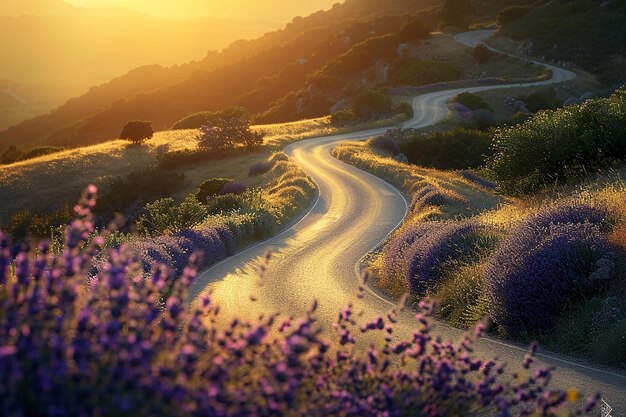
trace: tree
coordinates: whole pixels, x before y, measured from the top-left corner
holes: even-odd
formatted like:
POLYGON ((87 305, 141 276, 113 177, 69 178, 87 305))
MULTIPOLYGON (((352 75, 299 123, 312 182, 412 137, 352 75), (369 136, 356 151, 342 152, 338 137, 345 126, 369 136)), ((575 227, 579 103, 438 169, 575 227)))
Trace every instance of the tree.
POLYGON ((474 9, 467 0, 446 0, 440 12, 440 18, 445 25, 453 26, 461 28, 467 27, 470 16, 474 13, 474 9))
POLYGON ((130 121, 124 126, 120 135, 120 139, 125 139, 137 144, 143 142, 144 140, 152 138, 154 132, 152 126, 152 122, 144 121, 130 121))
POLYGON ((198 139, 200 148, 216 151, 222 149, 233 146, 242 145, 249 149, 252 149, 262 145, 264 136, 262 133, 252 131, 250 127, 250 119, 242 117, 234 117, 230 118, 218 119, 213 120, 213 123, 202 126, 198 139))

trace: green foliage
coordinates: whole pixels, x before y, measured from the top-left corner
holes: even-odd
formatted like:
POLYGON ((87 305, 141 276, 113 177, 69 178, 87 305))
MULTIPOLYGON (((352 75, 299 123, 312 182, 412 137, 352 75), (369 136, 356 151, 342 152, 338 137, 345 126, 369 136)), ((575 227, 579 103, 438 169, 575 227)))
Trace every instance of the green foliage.
POLYGON ((357 95, 354 99, 352 106, 352 110, 361 120, 366 121, 374 120, 383 117, 387 116, 391 113, 392 103, 391 99, 389 95, 379 90, 365 90, 357 95))
POLYGON ((141 170, 132 172, 125 177, 118 177, 112 180, 109 186, 99 199, 97 209, 97 213, 111 215, 111 214, 124 211, 133 206, 142 205, 150 201, 171 195, 179 189, 185 178, 185 175, 164 169, 158 166, 151 166, 141 170))
POLYGON ((396 85, 408 85, 417 86, 455 80, 459 79, 461 75, 461 69, 454 64, 442 62, 427 61, 417 60, 405 67, 397 77, 396 85))
POLYGON ((202 125, 198 139, 198 146, 202 149, 212 152, 216 152, 225 149, 242 146, 248 149, 255 149, 263 144, 263 133, 251 131, 249 118, 230 117, 225 119, 218 118, 214 119, 206 125, 202 125))
POLYGON ((392 106, 392 112, 395 114, 404 114, 407 118, 411 118, 414 116, 414 112, 413 107, 411 104, 404 102, 400 102, 395 104, 392 106))
POLYGON ((626 2, 614 0, 604 3, 584 0, 563 2, 553 1, 533 8, 522 17, 502 26, 500 33, 520 41, 530 41, 533 45, 533 55, 544 56, 549 60, 571 62, 590 72, 597 74, 603 73, 602 81, 610 85, 623 82, 623 65, 620 72, 619 61, 615 61, 615 57, 626 57, 626 2))
POLYGON ((527 108, 532 112, 535 113, 541 110, 553 110, 562 107, 563 101, 557 98, 555 88, 547 88, 549 89, 536 90, 518 98, 525 103, 527 108))
POLYGON ((233 194, 226 194, 222 195, 218 195, 214 196, 207 200, 207 210, 208 214, 213 215, 227 213, 239 210, 243 207, 242 203, 242 199, 240 196, 233 194))
POLYGON ((198 190, 195 195, 196 199, 201 203, 206 204, 208 198, 217 195, 222 189, 225 185, 233 181, 233 179, 221 178, 212 178, 207 180, 200 185, 198 190))
POLYGON ((137 222, 137 228, 140 233, 145 236, 158 236, 166 234, 172 234, 187 229, 191 229, 202 222, 208 213, 206 207, 197 200, 194 196, 190 195, 182 202, 178 204, 171 198, 164 198, 156 201, 145 206, 146 214, 142 215, 137 222))
POLYGON ((249 114, 247 110, 241 107, 230 106, 216 112, 201 112, 190 115, 183 118, 178 121, 172 126, 171 130, 194 129, 198 129, 204 125, 212 125, 221 120, 242 119, 249 119, 249 114))
POLYGON ((470 17, 474 13, 474 9, 468 0, 446 0, 442 8, 439 16, 444 25, 457 27, 460 28, 466 28, 468 24, 470 17))
POLYGON ((490 155, 490 147, 492 140, 492 132, 465 128, 456 128, 445 132, 434 132, 423 135, 410 129, 397 134, 401 150, 410 162, 417 165, 441 169, 458 169, 475 168, 484 164, 486 155, 490 155))
POLYGON ((61 225, 66 225, 74 216, 71 205, 65 205, 64 207, 51 213, 37 212, 33 210, 27 209, 20 210, 12 216, 7 232, 17 241, 21 241, 28 236, 46 238, 50 238, 53 229, 61 225))
POLYGON ((489 61, 495 57, 500 55, 490 50, 483 44, 480 44, 473 48, 472 52, 472 56, 475 61, 480 64, 483 64, 489 61))
POLYGON ((130 121, 124 126, 120 135, 120 139, 125 139, 137 144, 142 142, 153 137, 154 132, 152 126, 152 122, 144 121, 130 121))
POLYGON ((516 5, 512 5, 502 10, 497 16, 497 21, 499 25, 505 25, 515 21, 521 18, 527 14, 531 10, 531 6, 516 5))
POLYGON ((360 120, 357 114, 353 110, 349 109, 344 109, 338 111, 331 115, 331 122, 334 126, 339 127, 343 127, 355 124, 359 122, 360 120))
POLYGON ((553 183, 577 178, 596 169, 611 165, 614 161, 621 160, 626 156, 626 91, 622 89, 609 98, 588 101, 582 105, 572 106, 557 110, 540 112, 521 125, 503 129, 497 132, 493 147, 494 154, 488 162, 488 167, 505 191, 515 194, 528 194, 553 183))
POLYGON ((472 93, 465 92, 458 95, 452 100, 459 103, 463 105, 473 111, 479 110, 480 109, 484 109, 491 110, 491 108, 481 97, 477 95, 472 93))

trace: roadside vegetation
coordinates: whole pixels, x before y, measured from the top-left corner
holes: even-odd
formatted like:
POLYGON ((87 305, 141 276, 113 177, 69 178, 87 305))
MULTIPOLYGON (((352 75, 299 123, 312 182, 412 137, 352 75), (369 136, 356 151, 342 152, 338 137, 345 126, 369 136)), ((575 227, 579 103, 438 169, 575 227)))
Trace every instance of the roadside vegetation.
MULTIPOLYGON (((428 316, 433 308, 424 303, 415 323, 419 329, 410 340, 392 342, 388 336, 403 305, 390 310, 387 316, 363 323, 349 305, 338 312, 337 333, 331 340, 322 339, 316 327, 314 305, 303 318, 270 317, 234 320, 225 328, 219 325, 219 307, 207 295, 189 309, 185 307, 188 288, 199 266, 193 255, 183 272, 175 275, 155 258, 147 266, 125 246, 107 251, 107 255, 95 263, 93 255, 101 251, 102 239, 87 240, 95 233, 90 211, 96 204, 95 187, 90 187, 75 211, 77 217, 66 230, 64 243, 56 255, 43 243, 37 251, 25 247, 12 255, 7 238, 0 233, 0 303, 9 314, 0 316, 0 367, 5 378, 0 382, 0 412, 6 416, 51 414, 50 409, 69 416, 89 410, 98 415, 166 415, 177 416, 252 415, 299 415, 322 416, 353 413, 360 416, 397 415, 416 415, 416 410, 428 409, 431 415, 467 414, 480 410, 508 415, 520 411, 574 416, 592 411, 600 397, 591 397, 582 405, 575 404, 581 395, 576 390, 554 391, 548 387, 552 371, 533 364, 537 346, 532 346, 520 369, 535 376, 531 379, 516 377, 502 362, 475 357, 472 346, 485 330, 480 326, 457 342, 442 342, 432 335, 428 316), (381 348, 370 347, 367 351, 354 348, 365 332, 380 341, 381 348), (392 364, 401 362, 408 365, 400 370, 392 364), (172 288, 168 295, 163 294, 163 288, 172 288)), ((220 237, 199 232, 178 239, 183 240, 208 240, 220 237)))
POLYGON ((626 342, 623 330, 626 323, 626 310, 622 301, 626 290, 624 226, 626 222, 626 188, 624 162, 624 93, 622 89, 607 99, 599 99, 553 111, 540 112, 521 125, 490 130, 457 129, 427 134, 410 131, 393 130, 377 140, 341 145, 333 151, 338 158, 378 175, 404 191, 410 199, 409 213, 404 224, 368 262, 376 278, 374 286, 395 298, 408 292, 415 303, 430 297, 439 303, 438 316, 458 326, 471 327, 488 316, 493 331, 505 337, 521 340, 539 340, 549 348, 620 367, 626 359, 626 342), (411 163, 398 162, 398 153, 403 150, 411 163), (471 150, 482 143, 482 157, 471 150), (452 158, 446 160, 442 155, 451 152, 452 158))

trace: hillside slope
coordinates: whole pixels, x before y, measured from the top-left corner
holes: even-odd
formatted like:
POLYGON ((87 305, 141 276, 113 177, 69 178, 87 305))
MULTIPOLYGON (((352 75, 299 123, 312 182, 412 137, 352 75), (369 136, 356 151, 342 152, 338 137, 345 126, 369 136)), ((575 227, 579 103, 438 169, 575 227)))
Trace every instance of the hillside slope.
MULTIPOLYGON (((121 125, 127 120, 138 118, 153 120, 157 129, 164 129, 183 116, 194 112, 218 109, 231 104, 245 105, 253 114, 266 111, 272 102, 306 87, 308 76, 353 47, 369 38, 395 32, 405 24, 417 19, 428 28, 433 28, 436 23, 432 12, 415 17, 421 10, 438 4, 440 0, 394 0, 386 3, 370 0, 350 0, 327 11, 319 11, 305 18, 296 18, 282 30, 269 33, 254 41, 238 41, 219 54, 213 53, 200 62, 169 68, 152 68, 148 79, 153 81, 136 83, 137 74, 133 72, 69 102, 49 114, 23 122, 0 133, 0 148, 14 143, 27 144, 58 144, 73 146, 100 142, 116 136, 121 125)), ((321 112, 312 111, 299 117, 316 116, 321 112)))

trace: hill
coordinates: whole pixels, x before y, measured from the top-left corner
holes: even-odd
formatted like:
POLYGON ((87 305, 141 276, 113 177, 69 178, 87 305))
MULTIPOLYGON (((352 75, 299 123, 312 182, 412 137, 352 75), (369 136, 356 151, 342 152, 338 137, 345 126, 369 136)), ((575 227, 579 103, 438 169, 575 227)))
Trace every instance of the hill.
MULTIPOLYGON (((315 88, 308 84, 309 77, 357 45, 369 39, 394 34, 405 25, 417 21, 430 30, 436 26, 435 11, 425 11, 428 7, 439 5, 439 0, 395 0, 383 3, 371 0, 350 0, 325 11, 319 11, 305 18, 296 18, 282 30, 272 32, 252 41, 237 41, 220 53, 211 53, 201 61, 168 68, 150 67, 132 71, 127 75, 93 89, 83 96, 73 99, 50 113, 21 123, 0 133, 0 148, 14 143, 27 144, 60 144, 74 146, 99 142, 117 136, 120 126, 129 119, 136 118, 152 120, 157 129, 166 129, 182 117, 198 111, 216 110, 231 104, 243 105, 253 113, 263 113, 271 108, 273 102, 289 97, 299 100, 298 93, 315 88)), ((319 102, 319 94, 309 94, 309 103, 300 101, 301 111, 283 120, 315 116, 327 113, 330 107, 329 103, 319 102)), ((270 122, 281 120, 280 113, 263 121, 270 122)), ((372 50, 369 57, 376 58, 380 51, 372 50)))
POLYGON ((617 0, 577 0, 575 1, 553 1, 533 5, 526 14, 503 25, 499 33, 523 43, 528 52, 536 56, 543 56, 550 60, 571 63, 597 75, 601 81, 609 85, 623 84, 626 80, 626 2, 617 0))

